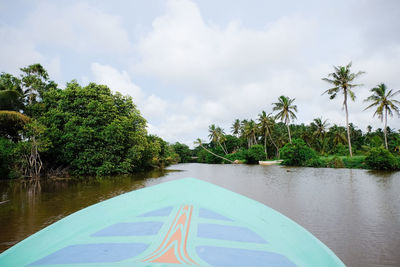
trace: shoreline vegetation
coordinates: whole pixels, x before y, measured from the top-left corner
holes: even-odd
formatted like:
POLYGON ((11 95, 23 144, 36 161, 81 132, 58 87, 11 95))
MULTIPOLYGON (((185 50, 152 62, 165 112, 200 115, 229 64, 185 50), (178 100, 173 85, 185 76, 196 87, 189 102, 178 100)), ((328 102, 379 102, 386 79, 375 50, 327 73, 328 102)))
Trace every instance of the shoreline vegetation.
POLYGON ((198 162, 209 163, 229 163, 236 162, 254 164, 260 161, 283 159, 282 165, 293 166, 338 168, 351 168, 385 170, 400 170, 400 131, 394 131, 387 125, 388 115, 392 118, 394 114, 400 116, 399 108, 400 103, 396 98, 400 91, 389 90, 385 84, 381 83, 369 90, 372 94, 363 101, 369 104, 364 110, 375 108, 372 118, 376 116, 385 124, 383 130, 379 128, 373 131, 370 125, 365 133, 349 121, 348 106, 349 100, 354 101, 356 96, 354 88, 362 86, 353 82, 365 72, 361 71, 353 74, 350 69, 353 63, 343 66, 334 66, 334 72, 328 74, 323 80, 333 86, 321 94, 328 94, 330 99, 343 96, 343 108, 345 112, 345 127, 335 124, 330 126, 328 119, 316 118, 308 125, 292 123, 297 117, 298 109, 294 99, 283 95, 279 97, 277 102, 272 103, 272 114, 262 111, 256 120, 251 119, 235 120, 232 125, 230 134, 226 134, 224 130, 214 124, 209 126, 209 144, 199 139, 194 144, 201 144, 193 150, 193 155, 198 162))
POLYGON ((122 95, 118 92, 114 93, 106 86, 92 83, 82 87, 75 79, 65 85, 65 89, 60 89, 56 83, 50 80, 47 71, 39 64, 34 64, 22 69, 19 77, 4 72, 0 74, 0 179, 24 178, 37 179, 44 177, 107 176, 109 175, 135 173, 141 171, 156 168, 160 168, 179 161, 179 157, 172 146, 158 136, 148 134, 146 128, 146 122, 133 102, 131 97, 122 95))
POLYGON ((272 104, 272 114, 262 111, 256 120, 251 119, 235 120, 231 129, 231 134, 226 134, 222 128, 213 124, 209 126, 209 143, 199 139, 194 143, 198 145, 193 149, 182 143, 169 144, 161 138, 147 133, 146 122, 135 105, 131 97, 112 92, 107 86, 94 83, 82 86, 75 80, 68 82, 63 90, 50 78, 46 70, 38 63, 20 69, 21 73, 18 77, 3 71, 0 75, 0 179, 26 178, 35 179, 46 177, 105 176, 120 174, 136 173, 145 170, 164 167, 178 162, 221 163, 239 163, 256 164, 260 161, 271 160, 283 160, 282 164, 290 166, 363 168, 382 170, 400 170, 400 131, 392 130, 388 125, 388 116, 399 115, 400 102, 396 98, 400 91, 389 90, 383 82, 370 90, 372 94, 365 101, 369 104, 364 110, 374 108, 373 117, 377 116, 384 124, 383 130, 379 128, 374 131, 369 125, 365 134, 348 120, 348 100, 355 100, 354 88, 361 86, 353 81, 365 72, 351 73, 351 63, 345 66, 334 67, 334 72, 329 74, 324 80, 333 86, 322 94, 328 94, 330 99, 343 96, 346 123, 344 127, 335 124, 330 126, 328 119, 316 118, 309 125, 293 123, 297 118, 298 109, 294 98, 280 96, 276 102, 272 104))

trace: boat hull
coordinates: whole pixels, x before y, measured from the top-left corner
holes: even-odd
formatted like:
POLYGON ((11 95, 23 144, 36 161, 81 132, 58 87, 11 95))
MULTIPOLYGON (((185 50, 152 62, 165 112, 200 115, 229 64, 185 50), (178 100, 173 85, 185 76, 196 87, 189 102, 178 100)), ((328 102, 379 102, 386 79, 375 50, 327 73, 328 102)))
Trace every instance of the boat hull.
POLYGON ((0 266, 216 266, 345 266, 338 257, 320 241, 302 227, 276 211, 260 203, 212 184, 192 178, 185 178, 130 192, 94 205, 75 213, 47 227, 0 254, 0 266))

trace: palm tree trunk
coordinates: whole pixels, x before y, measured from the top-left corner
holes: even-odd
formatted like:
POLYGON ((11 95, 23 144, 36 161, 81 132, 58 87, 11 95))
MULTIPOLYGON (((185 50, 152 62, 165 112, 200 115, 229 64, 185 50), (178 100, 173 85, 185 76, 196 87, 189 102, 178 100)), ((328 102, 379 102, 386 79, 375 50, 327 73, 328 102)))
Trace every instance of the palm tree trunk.
POLYGON ((268 159, 267 151, 266 146, 266 142, 267 136, 265 131, 264 142, 264 150, 266 155, 266 159, 268 159))
POLYGON ((388 151, 387 135, 387 108, 385 108, 385 119, 384 130, 385 146, 388 151))
POLYGON ((218 156, 220 155, 214 153, 206 148, 202 145, 200 145, 201 147, 211 154, 217 157, 227 161, 234 164, 234 162, 221 156, 218 156))
POLYGON ((226 144, 224 141, 223 146, 225 150, 225 153, 228 154, 228 150, 227 149, 226 144))
POLYGON ((280 158, 279 149, 276 144, 273 140, 271 135, 269 131, 268 133, 269 137, 272 143, 276 149, 277 150, 277 154, 276 154, 278 158, 280 158))
POLYGON ((288 135, 289 133, 289 140, 291 144, 292 142, 290 130, 289 123, 287 123, 288 135))
POLYGON ((221 143, 218 141, 218 143, 225 154, 226 156, 227 153, 221 143))
POLYGON ((347 92, 345 92, 344 96, 345 100, 344 101, 346 116, 346 120, 347 136, 349 148, 350 157, 352 157, 352 149, 351 145, 350 132, 348 119, 348 115, 347 100, 347 92))

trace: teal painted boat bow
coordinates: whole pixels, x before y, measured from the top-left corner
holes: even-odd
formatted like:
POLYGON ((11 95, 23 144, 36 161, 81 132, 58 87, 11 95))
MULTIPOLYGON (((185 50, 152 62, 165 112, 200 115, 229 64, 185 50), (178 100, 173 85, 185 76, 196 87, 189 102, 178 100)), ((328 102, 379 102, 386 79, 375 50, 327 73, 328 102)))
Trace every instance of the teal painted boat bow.
POLYGON ((81 210, 47 227, 0 254, 0 266, 177 266, 212 266, 216 267, 227 266, 231 267, 256 266, 319 266, 345 266, 338 257, 326 246, 302 227, 276 211, 260 203, 212 184, 192 178, 188 178, 160 184, 121 195, 81 210))

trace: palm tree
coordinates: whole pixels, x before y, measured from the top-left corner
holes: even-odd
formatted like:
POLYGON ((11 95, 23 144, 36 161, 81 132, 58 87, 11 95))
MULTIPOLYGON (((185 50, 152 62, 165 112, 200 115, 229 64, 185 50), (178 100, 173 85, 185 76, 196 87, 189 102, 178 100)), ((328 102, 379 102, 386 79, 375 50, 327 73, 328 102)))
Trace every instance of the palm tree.
POLYGON ((223 129, 214 125, 216 124, 213 124, 209 126, 209 135, 210 141, 214 143, 214 144, 218 144, 221 147, 225 154, 227 154, 227 153, 222 145, 220 141, 222 135, 224 135, 223 129))
POLYGON ((289 97, 283 96, 278 97, 278 102, 274 103, 273 111, 278 111, 278 114, 276 114, 275 118, 280 120, 286 124, 288 130, 289 138, 290 143, 292 143, 289 124, 291 119, 293 120, 297 118, 295 114, 296 111, 297 113, 297 106, 292 104, 295 100, 295 98, 291 99, 289 97))
POLYGON ((249 149, 252 145, 257 144, 256 133, 257 135, 258 129, 257 124, 253 121, 255 120, 249 120, 251 121, 247 121, 247 122, 244 126, 244 136, 247 138, 248 142, 248 147, 249 149))
POLYGON ((349 147, 349 153, 352 158, 352 152, 350 134, 348 118, 348 113, 347 100, 348 94, 353 102, 355 98, 354 92, 351 89, 357 86, 361 86, 361 84, 351 84, 358 76, 366 72, 361 71, 354 73, 349 72, 352 65, 352 61, 346 66, 334 66, 335 72, 328 74, 328 78, 321 79, 335 86, 327 90, 323 94, 327 93, 330 95, 330 99, 334 99, 341 90, 344 96, 344 100, 343 105, 345 109, 346 117, 347 138, 349 147), (330 76, 333 79, 329 79, 330 76))
POLYGON ((343 144, 346 143, 346 135, 343 127, 338 126, 335 124, 330 128, 330 132, 333 134, 332 141, 335 147, 339 144, 343 144))
POLYGON ((199 145, 201 147, 209 153, 215 156, 231 163, 235 163, 235 162, 221 156, 211 151, 205 147, 204 148, 203 143, 201 139, 199 137, 194 143, 195 145, 199 145))
POLYGON ((321 141, 321 147, 322 153, 324 150, 324 142, 329 124, 327 119, 323 121, 322 122, 322 118, 315 118, 311 124, 311 128, 313 129, 313 136, 317 138, 321 141))
POLYGON ((217 128, 218 140, 221 148, 222 148, 226 156, 226 154, 228 154, 225 142, 227 141, 227 139, 224 132, 222 128, 218 127, 217 128))
POLYGON ((384 117, 384 134, 385 146, 388 150, 387 135, 387 117, 388 113, 393 118, 393 111, 400 116, 399 107, 395 104, 399 105, 400 102, 392 98, 397 94, 400 93, 400 90, 393 92, 393 90, 388 90, 386 84, 382 83, 373 88, 370 90, 373 94, 363 101, 366 102, 372 102, 368 107, 363 110, 365 110, 370 108, 376 106, 377 108, 373 116, 378 115, 382 122, 384 117))
POLYGON ((238 119, 236 119, 233 124, 231 128, 232 129, 232 133, 238 137, 239 133, 240 133, 240 129, 241 125, 240 124, 240 120, 238 119))
POLYGON ((244 137, 245 135, 245 128, 249 121, 247 119, 243 119, 245 120, 240 121, 240 132, 239 130, 240 134, 240 137, 244 137))
POLYGON ((266 159, 267 157, 267 151, 266 146, 267 134, 270 139, 271 142, 275 147, 277 151, 277 156, 279 152, 279 150, 277 146, 273 140, 271 134, 272 129, 275 123, 273 118, 272 118, 270 114, 267 115, 265 111, 261 111, 263 112, 259 114, 259 118, 258 119, 260 128, 262 132, 263 134, 264 132, 264 150, 266 154, 266 159))

